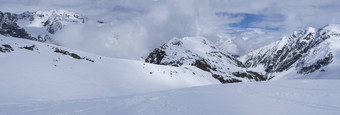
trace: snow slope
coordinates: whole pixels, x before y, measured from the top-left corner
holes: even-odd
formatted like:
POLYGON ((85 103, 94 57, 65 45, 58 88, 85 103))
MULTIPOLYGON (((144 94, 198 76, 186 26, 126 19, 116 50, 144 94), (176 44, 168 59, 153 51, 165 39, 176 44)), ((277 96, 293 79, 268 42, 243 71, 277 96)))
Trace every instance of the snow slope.
POLYGON ((212 73, 212 77, 218 79, 221 83, 244 82, 258 81, 265 80, 262 75, 258 74, 257 72, 251 71, 247 71, 244 65, 229 53, 225 51, 218 48, 215 44, 203 37, 186 37, 182 38, 174 38, 170 40, 159 48, 154 49, 145 60, 145 62, 158 64, 163 65, 179 66, 186 65, 190 65, 195 66, 205 71, 212 73))
POLYGON ((286 80, 284 81, 256 82, 246 83, 222 84, 218 85, 204 86, 173 90, 127 96, 79 100, 55 101, 48 101, 21 103, 0 103, 0 114, 22 114, 29 115, 62 114, 69 114, 86 115, 101 114, 134 115, 140 114, 151 115, 227 115, 276 115, 340 115, 340 80, 286 80))
POLYGON ((170 89, 212 84, 218 84, 218 81, 211 77, 211 74, 192 66, 173 67, 150 64, 138 61, 108 58, 88 53, 73 50, 66 48, 45 43, 16 38, 0 37, 0 102, 7 101, 49 100, 56 100, 90 98, 95 98, 111 96, 116 96, 140 93, 170 89))

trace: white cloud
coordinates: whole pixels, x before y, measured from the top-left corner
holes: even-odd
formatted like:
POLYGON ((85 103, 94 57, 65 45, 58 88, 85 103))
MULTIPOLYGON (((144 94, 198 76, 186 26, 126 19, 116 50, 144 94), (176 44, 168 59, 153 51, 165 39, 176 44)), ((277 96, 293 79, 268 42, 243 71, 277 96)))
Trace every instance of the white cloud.
POLYGON ((242 37, 242 39, 246 41, 247 40, 249 40, 249 38, 247 37, 242 37))
POLYGON ((219 35, 225 34, 237 45, 228 50, 237 54, 243 54, 251 49, 255 49, 271 42, 279 39, 284 35, 288 34, 296 30, 311 26, 319 27, 329 23, 340 23, 339 0, 288 0, 284 1, 270 0, 95 0, 97 1, 89 0, 0 0, 0 11, 6 11, 20 13, 28 10, 32 11, 36 10, 63 9, 69 10, 83 14, 94 20, 98 19, 111 24, 110 26, 105 26, 99 27, 94 24, 88 24, 80 26, 75 25, 68 27, 57 35, 58 41, 65 46, 109 56, 123 58, 137 59, 142 56, 146 56, 149 51, 159 46, 168 40, 174 37, 195 36, 205 36, 209 38, 213 41, 218 41, 226 38, 219 35), (230 23, 238 23, 245 17, 220 17, 216 16, 216 12, 241 13, 255 14, 264 15, 270 17, 260 22, 253 23, 251 24, 262 28, 234 28, 226 26, 230 23), (280 31, 271 31, 262 29, 266 27, 280 27, 280 31), (243 41, 243 37, 249 38, 243 41), (275 19, 276 15, 280 15, 275 19), (119 39, 116 39, 118 35, 119 39))

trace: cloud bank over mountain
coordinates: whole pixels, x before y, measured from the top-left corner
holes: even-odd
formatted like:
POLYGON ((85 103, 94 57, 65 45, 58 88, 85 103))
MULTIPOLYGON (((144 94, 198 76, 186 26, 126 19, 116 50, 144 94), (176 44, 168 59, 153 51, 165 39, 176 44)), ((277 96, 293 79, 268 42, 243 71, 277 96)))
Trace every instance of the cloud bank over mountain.
POLYGON ((264 45, 280 39, 284 35, 296 30, 304 28, 308 26, 320 27, 327 24, 340 22, 339 8, 340 2, 335 0, 303 0, 297 1, 289 0, 285 1, 263 0, 200 0, 131 0, 99 0, 97 1, 87 0, 0 0, 0 10, 4 12, 9 12, 20 13, 26 11, 31 11, 57 9, 63 9, 68 10, 82 14, 89 18, 88 23, 83 25, 71 25, 56 34, 57 41, 62 45, 107 56, 114 57, 134 59, 138 59, 163 43, 174 37, 195 36, 203 36, 215 42, 219 41, 223 41, 221 47, 234 54, 239 55, 247 53, 252 49, 256 49, 264 45), (105 22, 105 25, 98 25, 97 20, 105 22))

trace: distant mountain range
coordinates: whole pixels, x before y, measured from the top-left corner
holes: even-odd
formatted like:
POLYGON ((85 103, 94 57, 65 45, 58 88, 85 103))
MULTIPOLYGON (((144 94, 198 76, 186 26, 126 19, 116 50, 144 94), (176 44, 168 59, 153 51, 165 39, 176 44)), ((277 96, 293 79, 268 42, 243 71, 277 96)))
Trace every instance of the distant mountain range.
MULTIPOLYGON (((288 36, 283 37, 281 40, 260 48, 240 57, 236 57, 224 50, 222 50, 214 43, 203 37, 194 37, 174 38, 164 44, 160 47, 153 50, 145 60, 145 62, 155 64, 167 66, 193 66, 199 68, 201 71, 210 73, 212 77, 223 83, 262 81, 274 79, 321 78, 339 79, 335 76, 339 73, 336 69, 338 67, 340 58, 336 55, 339 53, 340 33, 340 25, 332 24, 318 29, 310 27, 296 32, 288 36)), ((53 43, 53 35, 64 27, 70 24, 82 24, 86 23, 88 19, 84 16, 76 13, 62 10, 50 10, 46 11, 26 12, 19 14, 4 12, 0 12, 0 34, 9 37, 20 38, 43 42, 53 43)), ((5 44, 4 41, 0 41, 2 45, 0 48, 1 53, 11 52, 12 49, 5 44)), ((60 49, 59 53, 72 56, 71 52, 62 52, 60 49)), ((77 57, 89 60, 87 57, 77 57)), ((104 23, 99 20, 98 23, 104 23)))
POLYGON ((236 58, 229 53, 219 49, 213 43, 202 37, 195 37, 179 39, 176 38, 171 40, 160 47, 155 49, 148 57, 145 61, 151 63, 174 66, 187 65, 195 66, 205 71, 212 73, 212 76, 223 83, 247 81, 258 81, 283 78, 287 79, 300 78, 320 78, 324 77, 336 79, 337 76, 326 76, 321 74, 326 73, 337 73, 337 71, 330 71, 334 69, 326 66, 333 65, 337 67, 339 58, 335 55, 339 52, 340 34, 340 25, 331 24, 321 28, 317 29, 310 27, 306 29, 295 32, 291 35, 283 37, 281 40, 253 51, 246 55, 236 58), (314 75, 309 77, 310 73, 315 73, 314 75), (319 74, 323 76, 316 76, 319 74))
POLYGON ((29 12, 29 11, 19 14, 12 13, 6 12, 1 12, 0 10, 0 33, 1 35, 14 37, 27 39, 44 42, 48 41, 52 41, 53 34, 60 30, 65 26, 69 24, 75 24, 73 23, 81 24, 86 23, 87 19, 85 16, 75 13, 64 10, 50 10, 46 11, 41 11, 29 12))

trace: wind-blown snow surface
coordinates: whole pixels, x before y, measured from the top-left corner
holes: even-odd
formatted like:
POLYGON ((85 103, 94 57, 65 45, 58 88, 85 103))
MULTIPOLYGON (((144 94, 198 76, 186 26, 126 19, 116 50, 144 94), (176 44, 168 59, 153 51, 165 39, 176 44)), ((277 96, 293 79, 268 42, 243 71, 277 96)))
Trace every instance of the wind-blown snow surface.
POLYGON ((147 94, 143 94, 106 98, 79 100, 53 101, 47 101, 24 103, 0 103, 0 114, 23 114, 27 115, 52 114, 103 114, 132 115, 136 114, 155 115, 227 115, 262 115, 340 115, 340 81, 336 80, 287 80, 285 81, 259 82, 226 84, 222 85, 216 85, 196 87, 157 92, 147 94))
POLYGON ((211 74, 191 66, 183 66, 178 68, 144 63, 144 62, 120 59, 109 58, 73 50, 49 44, 32 41, 23 39, 0 37, 0 51, 0 102, 9 101, 7 102, 17 101, 40 100, 50 100, 94 98, 125 95, 170 89, 212 84, 218 84, 218 81, 211 77, 211 74), (4 50, 7 48, 12 50, 4 50))

